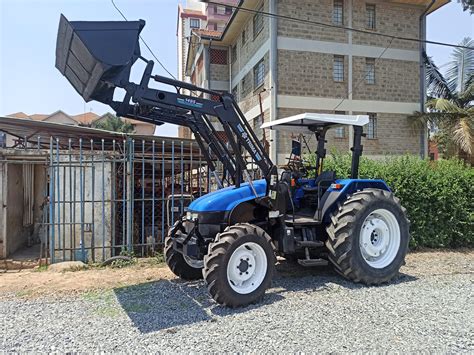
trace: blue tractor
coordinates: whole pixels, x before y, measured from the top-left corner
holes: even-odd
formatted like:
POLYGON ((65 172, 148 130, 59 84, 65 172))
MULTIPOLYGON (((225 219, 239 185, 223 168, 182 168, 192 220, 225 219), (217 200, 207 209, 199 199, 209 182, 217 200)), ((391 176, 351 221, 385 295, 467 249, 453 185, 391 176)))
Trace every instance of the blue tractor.
POLYGON ((176 275, 186 280, 205 279, 210 295, 219 303, 233 308, 260 301, 271 284, 277 255, 307 266, 332 264, 337 272, 347 279, 369 285, 376 285, 390 281, 397 275, 407 253, 409 240, 409 223, 405 210, 383 180, 358 179, 359 161, 362 151, 363 126, 368 122, 368 116, 327 115, 308 113, 266 123, 261 128, 283 130, 315 135, 317 142, 315 166, 309 170, 298 163, 278 168, 272 161, 231 94, 217 92, 187 83, 152 74, 153 62, 144 58, 140 53, 139 36, 145 21, 92 22, 70 21, 61 15, 58 33, 56 53, 56 66, 86 101, 95 100, 109 105, 120 116, 157 124, 170 123, 190 127, 219 188, 193 201, 188 210, 167 232, 164 249, 167 264, 176 275), (335 172, 323 170, 327 130, 341 125, 350 125, 353 130, 351 179, 338 179, 335 172), (146 64, 140 83, 130 82, 131 68, 138 59, 146 64), (223 142, 216 137, 215 119, 226 133, 227 142, 223 142), (148 87, 150 80, 172 87, 170 91, 148 87), (113 100, 116 87, 126 91, 123 100, 113 100), (219 159, 224 171, 220 174, 214 164, 219 159), (256 174, 257 169, 260 179, 251 178, 256 174), (186 96, 185 91, 195 93, 186 96))

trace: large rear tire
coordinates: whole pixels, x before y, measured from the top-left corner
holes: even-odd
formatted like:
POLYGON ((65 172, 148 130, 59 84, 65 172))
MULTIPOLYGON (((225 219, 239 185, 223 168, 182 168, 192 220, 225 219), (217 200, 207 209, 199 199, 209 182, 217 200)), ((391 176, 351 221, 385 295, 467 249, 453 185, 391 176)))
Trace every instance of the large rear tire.
POLYGON ((229 227, 223 232, 218 234, 214 242, 209 245, 208 253, 204 258, 203 276, 208 286, 208 290, 213 299, 220 304, 231 307, 238 307, 257 302, 263 298, 266 290, 270 287, 276 261, 271 239, 267 233, 259 227, 245 223, 240 223, 229 227))
POLYGON ((168 233, 165 239, 164 253, 166 262, 171 271, 176 275, 185 280, 197 280, 202 278, 202 273, 203 263, 197 260, 193 260, 174 250, 173 245, 172 235, 180 236, 186 233, 186 225, 187 221, 182 221, 182 225, 179 224, 180 221, 176 221, 174 225, 168 230, 168 233))
POLYGON ((378 189, 367 189, 355 193, 342 203, 336 211, 331 215, 331 224, 327 227, 328 239, 326 243, 330 260, 336 269, 342 276, 355 282, 359 282, 369 285, 376 285, 388 282, 398 275, 400 267, 404 264, 404 260, 408 250, 409 238, 409 221, 406 215, 406 209, 401 206, 400 201, 390 192, 378 189))

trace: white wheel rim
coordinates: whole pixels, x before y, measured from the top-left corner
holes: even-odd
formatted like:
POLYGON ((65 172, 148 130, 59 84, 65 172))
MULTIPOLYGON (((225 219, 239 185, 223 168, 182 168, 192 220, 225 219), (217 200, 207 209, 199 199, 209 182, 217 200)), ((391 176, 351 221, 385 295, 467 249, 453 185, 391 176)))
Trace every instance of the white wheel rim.
POLYGON ((227 276, 229 284, 233 290, 240 294, 248 294, 256 290, 262 283, 265 277, 267 270, 267 257, 263 248, 255 242, 247 242, 238 247, 232 254, 227 266, 227 276))
POLYGON ((395 258, 399 250, 400 244, 400 227, 394 214, 386 209, 377 209, 367 216, 361 228, 359 243, 362 256, 369 266, 378 269, 384 268, 391 264, 395 258))
POLYGON ((204 265, 204 264, 203 260, 199 260, 193 259, 187 256, 183 255, 185 262, 190 266, 197 269, 202 269, 204 265))

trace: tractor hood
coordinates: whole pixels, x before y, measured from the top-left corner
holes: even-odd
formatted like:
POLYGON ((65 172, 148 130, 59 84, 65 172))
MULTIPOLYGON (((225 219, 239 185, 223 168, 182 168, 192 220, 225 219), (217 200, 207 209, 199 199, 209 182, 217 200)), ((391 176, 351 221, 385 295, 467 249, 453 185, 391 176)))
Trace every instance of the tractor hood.
POLYGON ((56 47, 56 67, 69 81, 86 102, 94 100, 107 104, 112 101, 115 88, 124 86, 129 80, 131 67, 140 56, 139 37, 141 31, 145 25, 145 20, 133 21, 68 21, 65 16, 61 15, 58 31, 56 47))
MULTIPOLYGON (((248 183, 244 183, 238 188, 231 186, 206 194, 195 200, 188 206, 188 211, 193 212, 210 212, 231 211, 234 207, 243 202, 255 199, 255 197, 248 183)), ((253 181, 254 187, 259 197, 265 196, 266 190, 266 179, 253 181)))

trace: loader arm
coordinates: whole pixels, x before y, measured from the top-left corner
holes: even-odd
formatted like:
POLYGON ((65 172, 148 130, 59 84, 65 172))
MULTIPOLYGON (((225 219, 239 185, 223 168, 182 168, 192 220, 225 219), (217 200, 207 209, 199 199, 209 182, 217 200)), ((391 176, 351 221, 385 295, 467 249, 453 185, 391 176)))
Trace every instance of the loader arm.
POLYGON ((219 187, 223 187, 222 183, 225 178, 225 172, 229 173, 232 178, 235 174, 235 161, 227 147, 218 140, 214 128, 207 122, 206 118, 201 115, 197 114, 192 115, 186 112, 153 108, 144 112, 137 111, 137 106, 131 105, 125 106, 120 103, 119 105, 113 103, 111 106, 120 116, 137 120, 154 124, 169 123, 187 127, 191 130, 209 168, 212 174, 216 177, 219 187), (224 173, 222 177, 218 176, 214 162, 215 159, 221 160, 224 168, 224 173), (209 151, 213 153, 212 157, 209 151))
POLYGON ((198 144, 206 143, 232 177, 236 186, 240 186, 241 176, 245 178, 257 197, 241 148, 243 147, 261 171, 267 183, 267 191, 276 177, 277 170, 231 94, 218 92, 193 85, 189 83, 152 74, 154 63, 144 58, 140 53, 139 36, 146 21, 127 21, 103 22, 69 21, 61 14, 56 51, 56 66, 86 101, 95 100, 108 105, 116 111, 118 115, 146 122, 165 122, 189 127, 198 137, 198 144), (234 155, 216 138, 215 131, 208 117, 215 117, 223 127, 234 155), (139 84, 130 81, 131 68, 138 59, 147 63, 139 84), (174 92, 149 87, 149 79, 176 88, 174 92), (122 101, 114 100, 115 88, 124 89, 126 93, 122 101), (199 94, 199 97, 182 94, 183 89, 199 94), (218 100, 212 100, 200 96, 212 95, 218 100))

